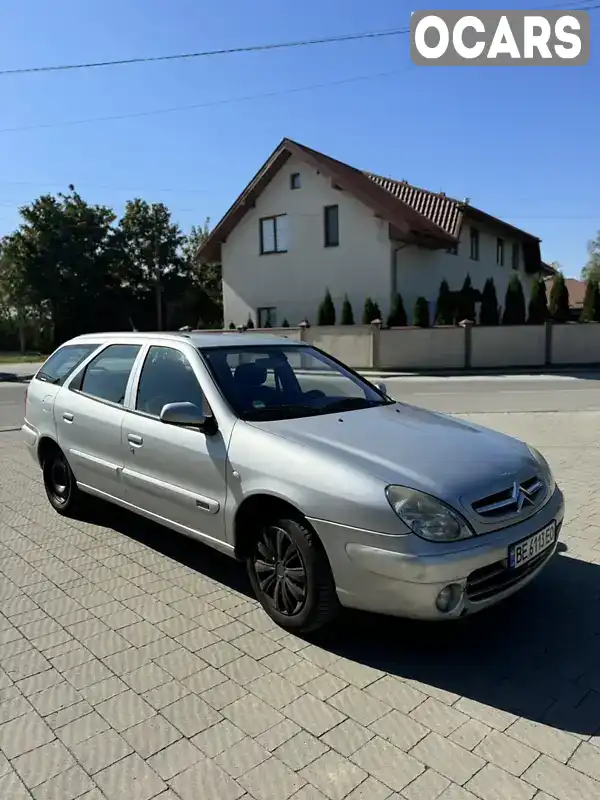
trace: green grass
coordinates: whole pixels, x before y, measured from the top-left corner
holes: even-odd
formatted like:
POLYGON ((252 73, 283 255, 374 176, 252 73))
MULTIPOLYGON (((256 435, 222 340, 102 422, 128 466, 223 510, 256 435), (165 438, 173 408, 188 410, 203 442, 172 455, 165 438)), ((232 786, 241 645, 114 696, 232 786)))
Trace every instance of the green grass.
POLYGON ((38 353, 29 353, 23 354, 12 352, 4 352, 0 351, 0 363, 7 364, 32 363, 38 363, 44 361, 47 357, 46 355, 38 353))

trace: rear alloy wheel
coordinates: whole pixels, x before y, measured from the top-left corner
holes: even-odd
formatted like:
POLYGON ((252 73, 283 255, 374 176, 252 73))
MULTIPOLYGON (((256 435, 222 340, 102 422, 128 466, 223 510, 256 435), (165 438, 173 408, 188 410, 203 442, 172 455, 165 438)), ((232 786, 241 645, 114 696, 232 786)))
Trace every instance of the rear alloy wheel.
POLYGON ((73 473, 63 453, 56 447, 45 457, 43 465, 43 477, 46 494, 50 503, 59 514, 66 516, 72 516, 76 511, 80 496, 73 473))
POLYGON ((257 537, 247 563, 249 575, 255 594, 270 617, 284 629, 297 633, 308 633, 324 626, 333 620, 338 610, 338 601, 333 579, 327 558, 314 533, 298 521, 290 519, 279 519, 264 526, 257 537))

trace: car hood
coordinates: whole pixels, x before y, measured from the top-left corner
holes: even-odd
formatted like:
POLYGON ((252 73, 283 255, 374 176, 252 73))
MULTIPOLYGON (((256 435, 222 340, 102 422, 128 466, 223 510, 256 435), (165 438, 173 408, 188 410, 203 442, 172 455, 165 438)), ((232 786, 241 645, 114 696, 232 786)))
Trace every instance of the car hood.
POLYGON ((453 503, 457 500, 472 500, 506 489, 515 480, 526 480, 539 471, 539 465, 525 444, 516 439, 469 422, 401 403, 342 413, 257 423, 252 424, 270 433, 311 449, 314 453, 339 459, 390 484, 396 483, 427 492, 453 503))

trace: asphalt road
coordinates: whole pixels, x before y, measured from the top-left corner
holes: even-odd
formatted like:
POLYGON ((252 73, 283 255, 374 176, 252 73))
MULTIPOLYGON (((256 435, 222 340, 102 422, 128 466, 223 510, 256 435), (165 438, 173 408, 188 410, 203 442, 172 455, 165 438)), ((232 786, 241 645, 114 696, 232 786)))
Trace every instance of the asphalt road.
MULTIPOLYGON (((484 412, 501 413, 600 410, 600 372, 588 373, 581 372, 573 375, 490 375, 450 377, 410 376, 382 376, 391 395, 401 401, 446 413, 473 413, 484 412)), ((0 430, 19 427, 22 423, 24 394, 28 377, 36 365, 0 366, 0 430)))
POLYGON ((555 375, 508 375, 449 377, 418 377, 384 378, 389 394, 398 400, 445 413, 506 413, 529 412, 577 412, 600 409, 600 373, 592 373, 585 376, 555 375))

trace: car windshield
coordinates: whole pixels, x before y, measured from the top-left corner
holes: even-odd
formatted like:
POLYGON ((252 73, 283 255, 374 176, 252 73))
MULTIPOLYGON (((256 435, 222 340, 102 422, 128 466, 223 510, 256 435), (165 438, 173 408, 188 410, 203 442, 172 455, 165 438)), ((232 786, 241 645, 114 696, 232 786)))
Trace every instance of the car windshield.
POLYGON ((243 347, 225 347, 205 348, 200 350, 226 399, 239 417, 249 421, 263 421, 294 418, 363 409, 394 402, 358 376, 352 373, 320 351, 308 346, 281 345, 249 346, 243 347))

